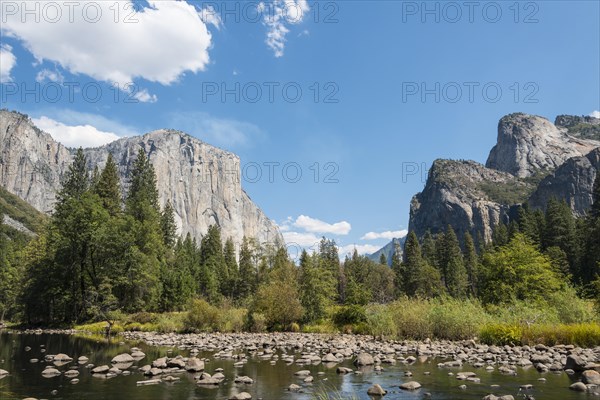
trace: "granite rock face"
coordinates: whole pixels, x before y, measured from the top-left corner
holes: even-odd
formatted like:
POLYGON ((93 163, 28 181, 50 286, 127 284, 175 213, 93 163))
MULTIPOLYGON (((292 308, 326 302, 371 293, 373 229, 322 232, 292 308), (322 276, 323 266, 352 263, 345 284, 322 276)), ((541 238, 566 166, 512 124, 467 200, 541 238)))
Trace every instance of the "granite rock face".
POLYGON ((485 166, 472 161, 436 160, 433 164, 423 191, 413 197, 411 202, 409 230, 413 230, 421 238, 428 229, 434 234, 444 230, 448 224, 453 226, 460 239, 467 232, 486 241, 491 240, 493 228, 499 221, 507 222, 514 214, 516 206, 528 201, 533 208, 543 208, 551 197, 565 199, 576 215, 583 215, 591 204, 593 183, 599 167, 600 141, 596 140, 595 132, 600 125, 600 120, 592 117, 558 116, 556 126, 543 117, 517 113, 503 117, 498 124, 498 140, 491 152, 485 166))
MULTIPOLYGON (((519 177, 527 177, 553 170, 570 158, 585 155, 600 145, 599 141, 569 135, 567 128, 559 127, 542 117, 520 113, 504 116, 499 122, 497 143, 491 151, 486 163, 486 167, 509 173, 519 177)), ((561 121, 566 119, 564 115, 561 121)))
POLYGON ((507 220, 511 207, 502 200, 502 188, 514 188, 525 195, 532 190, 531 185, 508 173, 493 170, 473 161, 435 160, 430 170, 424 190, 411 200, 409 231, 415 231, 418 237, 423 237, 427 230, 434 234, 444 231, 449 224, 454 228, 459 238, 463 237, 466 232, 471 233, 475 239, 479 234, 485 242, 491 240, 493 227, 501 221, 507 220))
MULTIPOLYGON (((110 152, 117 161, 124 194, 129 187, 131 170, 139 149, 144 149, 155 169, 161 206, 170 200, 175 210, 175 216, 180 234, 189 234, 198 239, 207 232, 209 225, 216 224, 221 228, 223 239, 230 237, 239 245, 244 236, 253 237, 261 242, 272 243, 284 243, 278 228, 252 201, 241 186, 240 160, 237 155, 209 145, 184 133, 171 130, 158 130, 139 137, 124 138, 101 147, 84 150, 91 170, 96 166, 103 168, 110 152)), ((26 115, 0 110, 0 184, 41 211, 48 213, 52 211, 60 181, 71 162, 74 151, 59 144, 48 134, 41 131, 33 125, 26 115)))
POLYGON ((585 211, 591 207, 593 199, 593 185, 597 174, 600 169, 600 148, 597 148, 585 156, 572 158, 567 161, 548 176, 541 181, 536 190, 529 199, 530 207, 544 209, 549 199, 553 197, 560 200, 565 200, 577 216, 585 215, 585 211))

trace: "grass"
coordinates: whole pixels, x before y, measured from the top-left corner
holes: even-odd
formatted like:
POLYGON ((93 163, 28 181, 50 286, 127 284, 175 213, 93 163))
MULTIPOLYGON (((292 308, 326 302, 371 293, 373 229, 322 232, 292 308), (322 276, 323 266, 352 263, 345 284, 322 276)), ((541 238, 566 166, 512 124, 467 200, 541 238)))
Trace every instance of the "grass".
POLYGON ((524 325, 494 324, 486 326, 481 329, 480 340, 485 343, 496 345, 534 345, 540 343, 550 346, 571 344, 583 347, 592 347, 600 345, 600 325, 597 323, 583 323, 581 324, 560 324, 556 325, 542 324, 528 326, 524 325))

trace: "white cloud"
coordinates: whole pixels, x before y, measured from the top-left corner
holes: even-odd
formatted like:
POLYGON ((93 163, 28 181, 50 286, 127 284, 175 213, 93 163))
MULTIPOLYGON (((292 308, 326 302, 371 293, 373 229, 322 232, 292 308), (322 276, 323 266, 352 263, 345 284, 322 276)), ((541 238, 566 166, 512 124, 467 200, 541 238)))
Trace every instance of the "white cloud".
POLYGON ((158 99, 156 95, 152 95, 145 89, 141 89, 143 90, 136 91, 133 95, 134 98, 141 102, 146 103, 155 103, 158 99))
POLYGON ((312 233, 305 233, 289 231, 283 231, 282 234, 287 245, 297 244, 302 247, 309 248, 318 248, 321 238, 316 235, 312 233))
POLYGON ((598 111, 596 110, 589 114, 589 116, 596 118, 599 118, 600 120, 600 111, 598 111))
POLYGON ((345 257, 347 255, 351 256, 356 248, 358 254, 362 255, 367 254, 371 254, 379 250, 380 246, 373 245, 369 244, 353 244, 349 245, 341 246, 338 249, 339 256, 342 261, 345 257))
POLYGON ((136 136, 140 134, 138 130, 132 127, 107 118, 101 115, 76 111, 68 109, 62 109, 46 108, 39 110, 35 113, 30 112, 29 115, 36 116, 44 116, 61 122, 66 125, 76 126, 77 125, 90 125, 101 131, 109 132, 113 132, 121 137, 128 136, 136 136))
POLYGON ((304 215, 300 215, 293 224, 296 227, 304 229, 305 231, 324 234, 328 233, 331 234, 342 235, 346 235, 350 232, 351 228, 351 224, 345 221, 341 221, 333 224, 327 223, 318 219, 313 218, 304 215))
POLYGON ((274 52, 275 58, 283 57, 285 48, 286 37, 289 32, 288 26, 300 23, 309 12, 310 8, 306 0, 273 0, 272 3, 266 4, 263 2, 259 3, 259 11, 264 15, 263 19, 263 23, 268 29, 266 43, 269 48, 274 52))
POLYGON ((22 22, 20 13, 4 16, 6 20, 1 29, 2 34, 20 40, 39 62, 49 60, 57 63, 73 74, 84 74, 101 81, 114 82, 124 85, 139 78, 165 85, 174 83, 187 71, 194 73, 204 70, 209 62, 208 51, 211 45, 211 35, 207 28, 207 22, 203 22, 201 13, 192 5, 184 1, 148 1, 148 6, 136 12, 132 0, 117 2, 94 1, 72 2, 74 9, 72 13, 64 3, 56 2, 62 14, 56 22, 49 18, 41 18, 37 24, 33 18, 27 18, 22 22))
POLYGON ((366 233, 362 238, 361 236, 361 240, 371 240, 384 239, 391 240, 395 238, 403 238, 408 234, 408 230, 400 230, 396 231, 373 232, 366 233))
POLYGON ((169 126, 193 135, 210 144, 230 148, 236 146, 245 146, 263 138, 264 134, 260 128, 251 123, 230 119, 214 117, 204 112, 176 112, 170 114, 169 122, 169 126))
POLYGON ((87 124, 83 125, 70 126, 42 115, 40 118, 33 118, 32 120, 35 125, 42 130, 47 132, 57 141, 68 147, 97 147, 119 139, 119 136, 112 132, 107 132, 99 130, 93 126, 87 124))
POLYGON ((40 83, 42 83, 47 80, 51 82, 56 82, 61 84, 64 82, 64 78, 62 74, 57 70, 53 71, 48 69, 44 69, 40 71, 39 71, 36 76, 36 81, 40 83))
POLYGON ((16 63, 16 58, 12 51, 12 47, 6 44, 0 44, 0 83, 5 83, 12 82, 11 74, 11 70, 15 67, 16 63))
POLYGON ((199 11, 200 17, 204 23, 212 25, 217 29, 221 30, 220 29, 222 25, 222 20, 219 14, 212 5, 208 5, 199 11))

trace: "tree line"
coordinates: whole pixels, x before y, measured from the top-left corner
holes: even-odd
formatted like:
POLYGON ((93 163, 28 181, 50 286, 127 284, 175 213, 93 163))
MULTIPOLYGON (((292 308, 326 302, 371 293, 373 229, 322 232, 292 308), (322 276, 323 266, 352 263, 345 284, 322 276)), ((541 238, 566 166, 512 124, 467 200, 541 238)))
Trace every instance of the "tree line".
POLYGON ((218 226, 211 226, 199 242, 189 235, 178 237, 173 207, 169 202, 160 207, 155 172, 144 151, 140 150, 132 167, 130 188, 123 199, 116 163, 110 154, 104 168, 88 173, 88 162, 80 148, 66 174, 52 216, 40 234, 28 242, 12 240, 0 231, 0 310, 10 318, 30 324, 62 324, 107 319, 110 313, 117 310, 125 313, 178 311, 188 309, 192 300, 201 298, 213 305, 232 304, 247 309, 248 327, 260 316, 269 329, 288 329, 295 323, 311 324, 330 318, 339 324, 359 322, 364 316, 361 308, 370 303, 388 303, 399 298, 434 298, 479 299, 482 303, 500 305, 518 301, 539 301, 556 291, 598 299, 600 287, 600 175, 595 180, 593 206, 585 217, 576 219, 565 202, 550 200, 545 212, 521 205, 516 220, 495 226, 492 243, 484 244, 467 233, 460 240, 451 226, 436 235, 427 232, 420 241, 413 231, 408 234, 403 254, 397 247, 389 268, 385 256, 377 263, 355 251, 341 262, 335 241, 323 237, 315 253, 302 252, 297 264, 291 260, 283 244, 263 244, 245 237, 238 252, 231 238, 223 239, 218 226))

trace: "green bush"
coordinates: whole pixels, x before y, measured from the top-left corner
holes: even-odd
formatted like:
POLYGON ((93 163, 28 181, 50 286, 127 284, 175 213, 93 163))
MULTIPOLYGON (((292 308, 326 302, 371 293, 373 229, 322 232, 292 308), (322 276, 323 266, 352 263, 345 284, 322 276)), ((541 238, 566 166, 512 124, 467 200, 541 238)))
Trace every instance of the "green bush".
POLYGON ((255 312, 248 312, 245 325, 247 330, 254 333, 261 333, 267 331, 267 322, 266 318, 263 314, 255 312))
POLYGON ((244 331, 245 322, 247 318, 248 311, 244 308, 229 308, 224 310, 220 318, 219 323, 219 332, 231 332, 238 333, 244 331))
POLYGON ((397 331, 398 338, 423 339, 433 337, 433 328, 432 323, 428 317, 429 311, 431 307, 431 303, 427 300, 402 298, 388 305, 397 331))
POLYGON ((432 331, 434 337, 454 340, 461 340, 475 338, 479 333, 480 327, 490 319, 479 302, 475 300, 460 300, 448 298, 449 299, 431 300, 431 308, 428 313, 428 319, 431 323, 432 331))
POLYGON ((480 332, 480 342, 491 345, 519 345, 522 343, 523 331, 523 327, 516 325, 510 325, 495 324, 489 325, 483 327, 480 332))
POLYGON ((333 321, 336 325, 341 326, 357 324, 368 321, 364 307, 357 305, 349 305, 340 307, 333 315, 333 321))
POLYGON ((158 319, 158 315, 154 313, 144 312, 137 312, 139 313, 132 314, 127 318, 132 322, 138 323, 141 324, 156 323, 158 319))
POLYGON ((192 302, 183 322, 183 327, 185 331, 196 332, 213 332, 219 330, 219 309, 211 305, 206 301, 202 299, 197 299, 192 302))
POLYGON ((368 334, 379 337, 394 336, 397 334, 397 329, 391 314, 390 308, 385 305, 375 304, 376 305, 371 305, 366 308, 366 324, 368 328, 368 334))

